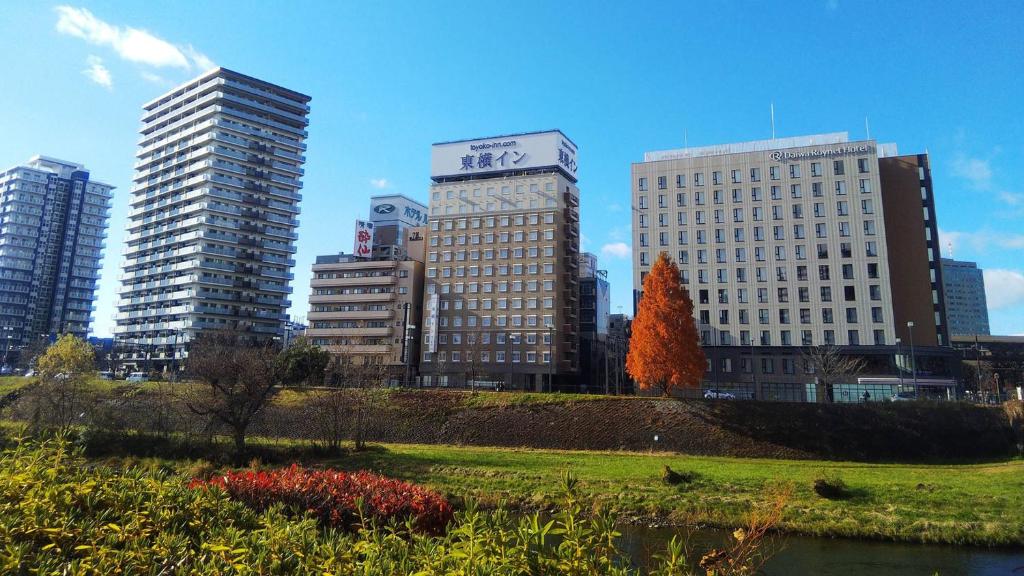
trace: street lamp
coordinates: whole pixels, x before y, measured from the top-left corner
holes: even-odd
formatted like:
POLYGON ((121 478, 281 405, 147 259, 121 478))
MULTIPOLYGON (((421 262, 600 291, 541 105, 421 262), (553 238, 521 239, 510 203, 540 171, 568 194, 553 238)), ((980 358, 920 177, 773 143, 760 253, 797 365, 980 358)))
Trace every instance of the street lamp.
POLYGON ((917 398, 919 394, 916 366, 916 359, 913 338, 913 332, 914 322, 910 320, 907 324, 909 332, 910 343, 911 351, 912 371, 914 386, 915 398, 917 398))
POLYGON ((901 350, 901 338, 897 337, 895 341, 897 346, 896 367, 898 373, 899 381, 899 386, 898 391, 901 392, 903 391, 903 382, 902 369, 900 365, 900 359, 902 355, 901 350))

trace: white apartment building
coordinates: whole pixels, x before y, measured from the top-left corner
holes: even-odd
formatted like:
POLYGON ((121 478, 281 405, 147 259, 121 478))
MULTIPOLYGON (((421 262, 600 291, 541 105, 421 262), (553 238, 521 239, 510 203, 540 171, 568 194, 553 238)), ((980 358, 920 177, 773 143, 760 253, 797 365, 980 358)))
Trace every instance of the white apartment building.
POLYGON ((432 169, 425 269, 422 363, 419 368, 427 385, 499 385, 519 389, 549 390, 569 384, 578 370, 579 290, 579 191, 576 185, 576 145, 558 130, 435 144, 432 149, 432 169))
POLYGON ((309 96, 219 67, 145 104, 130 206, 122 280, 115 333, 122 359, 155 370, 184 355, 188 344, 202 329, 242 330, 268 337, 282 337, 288 308, 302 181, 309 96))

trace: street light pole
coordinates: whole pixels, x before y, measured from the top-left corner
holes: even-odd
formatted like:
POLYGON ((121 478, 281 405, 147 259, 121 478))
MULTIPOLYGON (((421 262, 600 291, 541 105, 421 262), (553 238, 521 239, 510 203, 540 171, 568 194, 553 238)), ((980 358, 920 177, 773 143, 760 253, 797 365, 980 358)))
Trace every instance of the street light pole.
POLYGON ((899 387, 898 391, 901 392, 903 391, 903 382, 902 369, 900 366, 900 359, 902 355, 901 348, 901 339, 897 337, 896 339, 897 351, 896 364, 896 368, 898 373, 899 383, 899 387))
POLYGON ((913 337, 913 332, 914 322, 910 320, 907 325, 909 333, 912 361, 912 371, 915 395, 915 399, 919 397, 918 381, 916 367, 916 358, 913 337))

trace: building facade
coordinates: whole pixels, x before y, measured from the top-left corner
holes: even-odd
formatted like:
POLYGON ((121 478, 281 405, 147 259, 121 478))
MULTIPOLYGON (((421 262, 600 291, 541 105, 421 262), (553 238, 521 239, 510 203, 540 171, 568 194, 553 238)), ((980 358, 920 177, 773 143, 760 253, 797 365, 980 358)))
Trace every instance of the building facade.
POLYGON ((914 322, 914 336, 922 358, 948 344, 942 303, 934 207, 926 157, 896 157, 895 145, 878 145, 874 140, 850 141, 846 133, 826 134, 647 153, 644 161, 632 167, 634 304, 640 300, 643 280, 659 252, 666 252, 680 268, 681 282, 693 298, 695 321, 710 364, 705 386, 744 383, 754 397, 806 401, 814 378, 800 354, 810 346, 833 345, 871 357, 871 374, 894 374, 900 363, 893 357, 898 338, 906 342, 907 321, 914 322), (889 230, 888 212, 904 202, 912 211, 898 230, 889 230), (911 261, 895 261, 890 252, 894 246, 911 261), (903 303, 912 294, 922 302, 903 303))
POLYGON ((580 367, 577 389, 581 392, 597 392, 610 393, 614 391, 611 373, 613 368, 609 364, 609 327, 610 305, 610 285, 607 279, 607 271, 598 269, 596 256, 590 253, 581 253, 580 258, 580 367))
POLYGON ((432 180, 427 233, 423 347, 420 366, 426 385, 493 386, 515 389, 549 390, 573 386, 579 369, 579 191, 576 185, 577 146, 558 130, 435 144, 432 148, 432 180))
POLYGON ((960 261, 942 258, 941 263, 945 300, 946 312, 949 319, 949 332, 953 336, 990 335, 990 330, 983 272, 975 262, 960 261))
POLYGON ((113 186, 89 179, 91 175, 82 165, 37 155, 23 165, 17 166, 0 173, 0 270, 0 327, 7 351, 43 339, 67 332, 86 339, 92 318, 94 295, 102 259, 113 186))
POLYGON ((314 267, 306 336, 333 355, 356 364, 379 364, 387 367, 393 382, 409 384, 415 379, 420 337, 418 321, 422 315, 425 229, 422 225, 427 207, 404 196, 371 197, 372 244, 368 258, 348 254, 318 256, 314 267))
POLYGON ((145 104, 130 206, 125 255, 115 335, 129 365, 145 359, 148 370, 165 367, 186 354, 188 343, 204 330, 245 331, 264 338, 283 338, 291 286, 303 169, 309 97, 297 92, 219 67, 145 104))

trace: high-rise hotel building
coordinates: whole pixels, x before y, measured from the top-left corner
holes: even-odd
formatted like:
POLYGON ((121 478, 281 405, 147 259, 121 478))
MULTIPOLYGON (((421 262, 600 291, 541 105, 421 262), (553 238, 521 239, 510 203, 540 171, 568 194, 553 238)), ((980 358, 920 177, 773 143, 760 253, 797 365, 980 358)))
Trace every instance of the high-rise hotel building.
POLYGON ((708 377, 713 381, 752 379, 803 383, 809 377, 797 368, 800 347, 825 345, 880 350, 908 340, 910 329, 918 346, 948 346, 931 179, 926 155, 897 156, 895 144, 878 145, 874 140, 850 141, 846 133, 828 134, 646 153, 644 162, 632 165, 634 286, 635 302, 641 297, 642 283, 657 255, 665 251, 680 267, 681 281, 691 294, 698 331, 712 364, 708 377))
POLYGON ((145 104, 130 207, 124 266, 115 334, 119 345, 133 360, 148 359, 147 367, 156 368, 182 356, 195 335, 206 328, 245 331, 270 338, 282 336, 288 308, 302 181, 309 96, 219 67, 145 104))
POLYGON ((0 172, 0 320, 0 341, 6 350, 63 333, 70 333, 84 339, 87 335, 94 307, 93 297, 99 273, 113 187, 91 179, 88 171, 80 164, 37 155, 22 165, 0 172))
POLYGON ((570 383, 578 370, 579 290, 579 194, 577 183, 577 146, 558 130, 434 144, 433 149, 425 270, 423 329, 420 370, 427 385, 497 385, 518 389, 551 390, 570 383))

